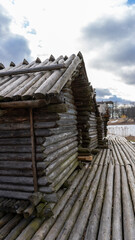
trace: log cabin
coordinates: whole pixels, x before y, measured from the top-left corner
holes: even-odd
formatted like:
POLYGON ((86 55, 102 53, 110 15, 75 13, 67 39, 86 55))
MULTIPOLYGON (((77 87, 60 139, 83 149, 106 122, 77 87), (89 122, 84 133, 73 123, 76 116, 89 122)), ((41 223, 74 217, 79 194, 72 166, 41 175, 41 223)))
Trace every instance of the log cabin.
MULTIPOLYGON (((0 195, 1 199, 7 198, 7 206, 13 204, 20 214, 23 208, 22 205, 27 203, 29 211, 33 211, 33 205, 29 207, 28 200, 37 205, 40 201, 55 202, 58 200, 57 192, 74 172, 79 164, 78 155, 90 155, 91 151, 98 147, 99 138, 98 134, 102 135, 100 127, 99 134, 98 129, 97 121, 99 117, 99 113, 95 97, 95 92, 88 79, 82 54, 79 51, 78 55, 73 54, 69 57, 65 57, 61 56, 56 59, 51 55, 49 58, 42 62, 39 58, 29 64, 26 60, 16 66, 12 61, 8 68, 5 68, 3 64, 0 64, 0 195)), ((103 138, 101 136, 100 144, 103 138)))

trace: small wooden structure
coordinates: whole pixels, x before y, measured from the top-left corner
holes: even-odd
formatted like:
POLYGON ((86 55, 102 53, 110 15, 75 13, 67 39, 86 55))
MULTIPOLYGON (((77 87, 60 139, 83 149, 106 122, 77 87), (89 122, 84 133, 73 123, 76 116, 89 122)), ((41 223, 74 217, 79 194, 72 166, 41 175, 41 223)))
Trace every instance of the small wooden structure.
POLYGON ((53 202, 57 201, 57 197, 56 193, 78 166, 78 155, 89 155, 91 150, 98 146, 97 118, 96 114, 97 108, 94 91, 88 80, 82 55, 79 52, 77 56, 73 54, 69 58, 61 56, 55 60, 53 56, 43 62, 39 59, 29 64, 25 59, 21 65, 15 66, 12 62, 9 68, 5 69, 1 64, 0 77, 0 197, 4 197, 11 198, 28 200, 33 198, 33 194, 37 195, 39 200, 43 199, 47 201, 53 202), (39 198, 38 192, 41 194, 39 198))

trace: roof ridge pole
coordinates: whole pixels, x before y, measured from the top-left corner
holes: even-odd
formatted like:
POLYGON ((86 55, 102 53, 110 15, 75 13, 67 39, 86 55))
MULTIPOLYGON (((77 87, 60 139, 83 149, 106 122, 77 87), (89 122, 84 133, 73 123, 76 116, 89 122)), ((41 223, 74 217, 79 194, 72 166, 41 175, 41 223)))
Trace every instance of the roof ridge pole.
POLYGON ((30 127, 31 139, 32 155, 32 167, 33 175, 34 191, 37 192, 38 190, 37 176, 36 161, 36 155, 35 146, 35 142, 34 127, 33 114, 33 110, 34 109, 30 108, 30 127))
POLYGON ((20 69, 13 70, 7 71, 3 71, 1 72, 0 70, 0 77, 15 75, 24 74, 31 73, 48 71, 59 70, 63 68, 66 68, 66 65, 64 64, 55 64, 53 65, 43 66, 30 68, 20 69))

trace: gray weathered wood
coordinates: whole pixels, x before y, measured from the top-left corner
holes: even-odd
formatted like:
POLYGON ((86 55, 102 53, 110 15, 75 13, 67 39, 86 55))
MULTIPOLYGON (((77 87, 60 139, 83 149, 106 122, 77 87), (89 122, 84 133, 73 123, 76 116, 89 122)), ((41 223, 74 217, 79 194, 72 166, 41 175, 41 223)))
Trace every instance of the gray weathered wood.
POLYGON ((59 69, 64 68, 66 68, 65 64, 58 64, 54 65, 46 66, 42 67, 28 68, 17 70, 8 71, 4 72, 0 72, 0 77, 7 76, 16 75, 30 73, 45 71, 50 71, 59 69))

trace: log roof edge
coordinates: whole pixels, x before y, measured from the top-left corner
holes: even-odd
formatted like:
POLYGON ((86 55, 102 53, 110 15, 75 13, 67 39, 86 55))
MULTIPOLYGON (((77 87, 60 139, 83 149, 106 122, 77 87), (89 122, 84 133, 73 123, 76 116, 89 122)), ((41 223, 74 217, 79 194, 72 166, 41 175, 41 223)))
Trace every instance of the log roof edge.
MULTIPOLYGON (((24 59, 22 63, 18 64, 19 65, 12 64, 8 67, 0 70, 0 97, 1 107, 6 106, 5 102, 9 102, 9 106, 11 106, 16 102, 29 100, 33 101, 39 99, 46 99, 46 95, 55 94, 60 94, 62 89, 65 85, 73 76, 77 71, 84 75, 85 79, 89 80, 88 79, 86 71, 82 53, 80 51, 77 55, 73 54, 69 57, 61 56, 56 58, 52 55, 47 59, 43 62, 38 58, 34 61, 30 63, 24 59), (17 75, 12 75, 12 71, 17 73, 17 75), (56 68, 53 69, 53 66, 56 66, 56 68), (39 72, 36 71, 38 68, 39 72), (57 67, 62 66, 57 69, 57 67), (6 74, 7 71, 7 75, 6 74)), ((19 103, 16 104, 19 105, 19 103)))

